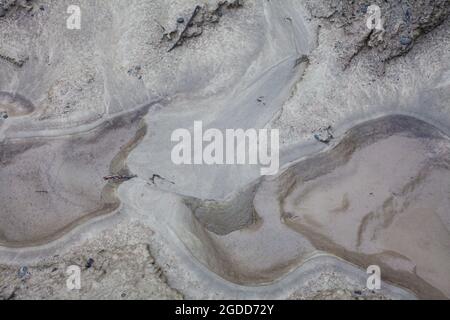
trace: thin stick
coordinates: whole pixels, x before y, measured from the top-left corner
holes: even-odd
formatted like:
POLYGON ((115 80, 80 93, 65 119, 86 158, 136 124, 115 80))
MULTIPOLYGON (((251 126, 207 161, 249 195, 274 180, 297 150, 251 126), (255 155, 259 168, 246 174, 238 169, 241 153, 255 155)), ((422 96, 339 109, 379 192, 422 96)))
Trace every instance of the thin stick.
POLYGON ((185 27, 181 33, 178 39, 168 51, 169 53, 177 47, 181 45, 181 44, 184 40, 185 35, 190 27, 191 24, 201 9, 201 8, 198 4, 195 9, 185 27))

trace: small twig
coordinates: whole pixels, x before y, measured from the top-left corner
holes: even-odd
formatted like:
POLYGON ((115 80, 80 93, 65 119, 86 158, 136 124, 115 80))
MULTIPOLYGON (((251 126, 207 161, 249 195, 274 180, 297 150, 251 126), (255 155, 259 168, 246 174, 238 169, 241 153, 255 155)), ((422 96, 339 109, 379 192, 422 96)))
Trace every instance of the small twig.
POLYGON ((158 26, 162 29, 163 33, 166 33, 166 28, 160 23, 155 19, 154 21, 155 21, 158 26))
POLYGON ((201 6, 197 5, 194 10, 190 18, 186 24, 178 39, 168 51, 169 53, 177 47, 181 45, 181 44, 184 40, 184 38, 194 19, 195 19, 197 15, 200 11, 201 10, 201 6))
POLYGON ((137 177, 137 175, 126 176, 122 175, 110 175, 112 176, 107 176, 103 178, 106 181, 127 181, 137 177))
POLYGON ((163 177, 158 174, 153 174, 153 175, 149 180, 153 183, 151 184, 155 185, 155 179, 157 178, 163 181, 166 181, 172 184, 176 184, 175 183, 163 177))
POLYGON ((23 59, 17 59, 4 55, 0 54, 0 59, 1 59, 10 63, 20 68, 24 66, 24 64, 28 61, 28 57, 27 57, 23 59))

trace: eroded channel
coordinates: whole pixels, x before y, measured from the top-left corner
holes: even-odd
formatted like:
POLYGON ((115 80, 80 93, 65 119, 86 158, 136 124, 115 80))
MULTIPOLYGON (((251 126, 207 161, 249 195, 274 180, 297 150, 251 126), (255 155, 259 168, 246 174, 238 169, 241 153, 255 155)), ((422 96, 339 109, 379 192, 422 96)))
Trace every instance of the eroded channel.
MULTIPOLYGON (((347 132, 337 145, 328 151, 309 157, 291 165, 275 179, 264 179, 257 183, 256 192, 249 193, 246 202, 242 198, 243 193, 239 193, 236 204, 240 204, 249 217, 250 225, 227 234, 215 234, 212 230, 226 230, 227 226, 211 224, 225 222, 223 209, 229 207, 236 213, 235 205, 230 206, 231 200, 227 200, 224 204, 217 203, 217 213, 211 200, 205 204, 210 216, 205 225, 202 214, 191 227, 190 232, 203 242, 203 253, 193 246, 188 249, 212 270, 228 280, 245 285, 254 285, 272 282, 297 268, 317 251, 322 251, 339 257, 364 269, 373 264, 381 266, 383 280, 410 289, 421 298, 437 298, 450 297, 450 171, 450 139, 432 125, 412 117, 399 115, 380 118, 358 125, 347 132)), ((193 241, 185 238, 188 248, 193 241)))
POLYGON ((111 213, 119 207, 120 202, 116 195, 116 190, 121 181, 114 180, 105 183, 104 176, 129 174, 125 162, 128 154, 145 134, 146 128, 141 119, 149 108, 143 108, 139 111, 113 118, 91 131, 58 138, 38 138, 16 139, 12 141, 4 141, 0 146, 0 200, 2 204, 0 212, 0 245, 8 247, 25 247, 41 245, 57 239, 80 224, 88 221, 93 218, 111 213))

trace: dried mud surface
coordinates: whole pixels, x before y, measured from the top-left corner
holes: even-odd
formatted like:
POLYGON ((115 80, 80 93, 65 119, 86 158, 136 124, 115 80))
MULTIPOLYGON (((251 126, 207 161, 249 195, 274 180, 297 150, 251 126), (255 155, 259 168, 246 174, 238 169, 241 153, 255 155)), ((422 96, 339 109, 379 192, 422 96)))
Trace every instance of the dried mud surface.
POLYGON ((450 132, 450 0, 394 1, 258 0, 155 0, 79 0, 83 20, 80 31, 65 28, 69 0, 0 0, 0 253, 0 299, 179 299, 379 299, 450 298, 449 138, 450 132), (174 129, 191 128, 194 121, 203 121, 204 127, 223 129, 273 128, 281 130, 281 170, 275 177, 261 177, 257 166, 177 166, 172 163, 170 136, 174 129), (381 266, 383 285, 379 292, 366 289, 366 268, 373 263, 381 266), (66 287, 66 268, 72 265, 82 266, 82 290, 69 292, 66 287), (372 30, 367 27, 370 4, 380 6, 383 30, 372 30), (105 176, 128 176, 134 179, 104 181, 105 176))

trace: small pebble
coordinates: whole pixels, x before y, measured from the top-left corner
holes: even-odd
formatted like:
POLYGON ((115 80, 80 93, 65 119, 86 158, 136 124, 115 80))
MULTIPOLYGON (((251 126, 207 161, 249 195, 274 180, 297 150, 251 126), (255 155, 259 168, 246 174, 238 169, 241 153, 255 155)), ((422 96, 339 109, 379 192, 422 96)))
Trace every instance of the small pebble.
POLYGON ((24 266, 23 266, 19 269, 18 273, 18 277, 21 279, 25 278, 28 274, 29 276, 28 267, 24 266))
POLYGON ((181 17, 177 19, 177 23, 182 24, 185 22, 185 19, 181 17))
POLYGON ((366 5, 361 5, 360 10, 363 14, 367 14, 368 10, 368 7, 370 6, 366 5))
POLYGON ((410 37, 406 36, 401 36, 400 39, 400 43, 405 46, 407 46, 411 44, 412 43, 412 39, 410 37))
POLYGON ((404 22, 409 23, 411 22, 411 16, 412 18, 411 11, 411 10, 412 9, 408 8, 405 13, 404 18, 404 22))
POLYGON ((90 258, 89 258, 86 264, 86 268, 88 269, 92 267, 94 263, 94 259, 90 258))

